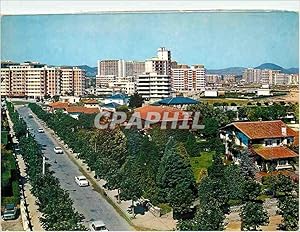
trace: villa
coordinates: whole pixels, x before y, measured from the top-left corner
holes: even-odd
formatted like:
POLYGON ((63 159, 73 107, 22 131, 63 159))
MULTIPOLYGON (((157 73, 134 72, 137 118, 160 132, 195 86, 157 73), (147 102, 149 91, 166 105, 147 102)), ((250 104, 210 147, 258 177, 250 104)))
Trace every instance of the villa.
POLYGON ((283 122, 280 120, 276 120, 272 121, 264 121, 242 122, 235 122, 227 125, 221 129, 220 134, 221 139, 225 142, 225 152, 228 159, 232 160, 237 164, 241 161, 238 155, 240 151, 247 149, 252 155, 259 170, 264 172, 284 170, 294 170, 293 162, 297 156, 299 155, 288 147, 291 146, 295 143, 296 132, 290 128, 283 122))

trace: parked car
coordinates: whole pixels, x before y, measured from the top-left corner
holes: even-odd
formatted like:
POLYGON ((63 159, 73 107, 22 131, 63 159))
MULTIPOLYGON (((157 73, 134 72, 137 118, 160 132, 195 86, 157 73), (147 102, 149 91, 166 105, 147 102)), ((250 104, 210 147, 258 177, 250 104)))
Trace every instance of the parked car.
POLYGON ((99 220, 100 221, 94 221, 90 223, 89 229, 92 231, 109 231, 106 227, 106 226, 103 221, 99 220))
POLYGON ((89 186, 89 182, 87 180, 85 176, 75 176, 75 182, 81 187, 89 186))
POLYGON ((33 116, 34 115, 30 114, 29 113, 28 118, 33 118, 33 116))
POLYGON ((4 212, 2 216, 3 219, 6 220, 12 220, 17 218, 17 206, 16 208, 15 204, 7 204, 5 207, 4 212))
POLYGON ((63 151, 61 147, 55 147, 54 150, 55 153, 58 154, 63 154, 63 151))
POLYGON ((40 133, 44 133, 44 130, 41 128, 39 128, 38 131, 40 133))

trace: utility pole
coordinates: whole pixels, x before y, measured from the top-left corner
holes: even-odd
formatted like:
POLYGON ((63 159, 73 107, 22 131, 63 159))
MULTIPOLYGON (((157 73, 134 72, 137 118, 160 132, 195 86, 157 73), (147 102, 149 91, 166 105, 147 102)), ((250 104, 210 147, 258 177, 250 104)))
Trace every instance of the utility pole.
POLYGON ((45 175, 45 156, 43 156, 43 161, 42 174, 45 175))

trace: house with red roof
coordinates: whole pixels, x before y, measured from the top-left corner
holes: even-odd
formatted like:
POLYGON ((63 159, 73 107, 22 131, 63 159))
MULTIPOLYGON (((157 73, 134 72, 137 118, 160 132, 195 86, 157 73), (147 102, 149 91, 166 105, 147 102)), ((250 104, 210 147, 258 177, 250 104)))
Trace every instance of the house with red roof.
POLYGON ((238 150, 248 149, 253 156, 257 166, 260 171, 269 171, 293 169, 292 161, 299 155, 288 147, 296 143, 295 138, 297 137, 297 133, 280 120, 275 120, 273 121, 264 121, 242 122, 234 122, 223 127, 219 133, 225 144, 225 151, 228 158, 233 160, 235 163, 239 163, 240 159, 236 154, 238 150))
POLYGON ((177 129, 181 126, 186 124, 190 129, 190 127, 192 123, 192 117, 186 112, 177 108, 165 106, 159 106, 147 105, 142 107, 136 108, 134 112, 134 116, 142 120, 143 128, 147 123, 153 125, 153 124, 160 125, 165 125, 166 128, 172 128, 173 123, 177 129))

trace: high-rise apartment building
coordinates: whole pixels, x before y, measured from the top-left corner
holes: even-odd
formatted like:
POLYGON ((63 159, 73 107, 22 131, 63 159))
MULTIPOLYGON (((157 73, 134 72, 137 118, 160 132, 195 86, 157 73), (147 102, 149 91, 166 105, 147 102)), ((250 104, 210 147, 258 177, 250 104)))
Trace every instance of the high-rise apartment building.
POLYGON ((170 97, 172 91, 171 84, 171 51, 167 50, 168 49, 162 47, 158 49, 157 53, 157 57, 152 58, 145 61, 145 73, 138 76, 136 85, 136 89, 139 94, 144 98, 150 101, 152 101, 168 97, 170 97))
POLYGON ((147 100, 152 101, 164 98, 170 97, 171 93, 171 77, 168 75, 163 75, 156 73, 151 72, 153 73, 147 73, 140 75, 139 76, 136 85, 137 92, 144 98, 147 100))
POLYGON ((194 65, 190 67, 186 65, 177 65, 177 67, 171 69, 171 81, 173 90, 177 92, 198 91, 204 91, 205 89, 205 69, 203 65, 194 65))
POLYGON ((163 47, 162 47, 158 49, 157 53, 157 57, 154 57, 145 61, 145 72, 149 73, 153 73, 155 72, 159 75, 171 75, 171 64, 172 66, 171 57, 171 51, 170 51, 163 47))
POLYGON ((133 76, 141 74, 146 71, 145 70, 145 62, 139 61, 128 61, 122 60, 118 59, 120 60, 98 60, 98 76, 109 76, 114 75, 112 76, 120 77, 133 76))
POLYGON ((1 65, 1 96, 20 97, 31 97, 35 98, 37 97, 41 98, 47 95, 53 96, 56 95, 73 95, 78 96, 83 95, 84 91, 84 85, 85 75, 84 70, 77 68, 70 68, 48 67, 45 65, 37 63, 25 63, 21 64, 16 64, 6 65, 8 64, 1 65))

